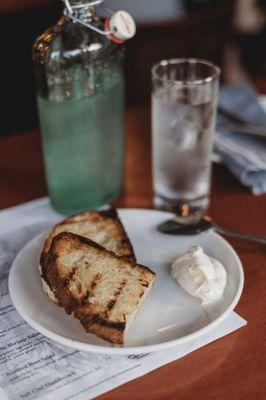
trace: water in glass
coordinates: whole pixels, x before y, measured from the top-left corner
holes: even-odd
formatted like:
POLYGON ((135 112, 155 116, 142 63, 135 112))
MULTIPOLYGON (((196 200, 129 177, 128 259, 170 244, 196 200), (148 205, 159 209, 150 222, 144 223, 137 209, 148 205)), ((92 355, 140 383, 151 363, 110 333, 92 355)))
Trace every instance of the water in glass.
POLYGON ((200 85, 192 88, 187 88, 166 84, 161 84, 154 88, 152 96, 153 170, 154 200, 157 207, 174 211, 185 217, 199 218, 207 207, 209 200, 211 165, 210 158, 216 111, 216 93, 208 87, 204 89, 200 85))

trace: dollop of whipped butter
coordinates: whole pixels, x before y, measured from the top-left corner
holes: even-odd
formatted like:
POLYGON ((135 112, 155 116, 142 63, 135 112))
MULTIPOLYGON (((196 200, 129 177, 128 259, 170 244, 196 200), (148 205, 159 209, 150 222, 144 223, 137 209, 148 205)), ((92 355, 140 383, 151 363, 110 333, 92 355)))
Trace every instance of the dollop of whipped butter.
POLYGON ((216 259, 208 256, 200 246, 194 246, 189 249, 189 251, 178 257, 171 266, 171 276, 178 281, 181 286, 187 293, 200 299, 202 304, 209 304, 220 299, 223 294, 227 284, 227 275, 226 270, 222 263, 216 259))

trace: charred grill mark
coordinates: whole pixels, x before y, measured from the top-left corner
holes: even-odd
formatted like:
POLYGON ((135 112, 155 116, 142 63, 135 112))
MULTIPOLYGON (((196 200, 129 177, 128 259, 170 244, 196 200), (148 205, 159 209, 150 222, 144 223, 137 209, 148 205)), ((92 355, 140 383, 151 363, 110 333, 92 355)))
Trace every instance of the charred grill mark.
POLYGON ((91 285, 91 289, 94 289, 97 284, 97 281, 93 281, 91 285))
POLYGON ((147 282, 141 282, 141 285, 144 287, 148 287, 149 285, 149 283, 147 282))
POLYGON ((73 278, 76 272, 77 268, 75 266, 69 274, 68 277, 69 280, 73 280, 73 278))
POLYGON ((110 300, 107 305, 107 310, 110 311, 114 306, 116 302, 116 300, 112 299, 114 300, 110 300))
POLYGON ((86 294, 84 296, 81 301, 81 304, 84 305, 85 305, 85 304, 88 300, 90 296, 90 292, 87 290, 86 294))
POLYGON ((65 287, 68 285, 70 280, 68 279, 70 278, 65 278, 63 285, 65 287))
POLYGON ((125 279, 121 281, 120 284, 120 285, 116 290, 114 294, 114 297, 117 299, 120 295, 123 289, 127 283, 127 279, 126 281, 125 279))
POLYGON ((63 286, 64 287, 68 286, 69 283, 72 279, 73 281, 73 278, 76 272, 76 268, 73 268, 72 270, 66 278, 64 279, 63 286))
POLYGON ((82 318, 82 317, 80 318, 81 322, 82 323, 86 324, 87 327, 89 327, 94 324, 97 320, 97 319, 102 318, 97 314, 93 314, 87 318, 82 318))
POLYGON ((94 314, 89 318, 83 318, 82 317, 81 322, 85 329, 91 328, 90 327, 94 324, 98 324, 104 327, 108 327, 116 329, 122 332, 125 330, 126 323, 124 322, 118 322, 108 321, 103 318, 98 314, 94 314))
POLYGON ((108 311, 111 311, 112 309, 115 305, 124 287, 126 286, 127 282, 128 281, 124 280, 120 282, 120 286, 115 291, 113 296, 114 298, 109 301, 106 307, 106 310, 105 315, 108 316, 108 311))
POLYGON ((78 283, 77 288, 78 293, 81 294, 82 292, 82 287, 81 283, 78 283))
MULTIPOLYGON (((87 290, 86 293, 81 300, 81 304, 84 305, 88 300, 90 296, 93 297, 93 290, 96 286, 100 279, 102 275, 100 273, 96 273, 92 280, 90 288, 90 290, 87 290)), ((81 293, 81 292, 82 291, 78 292, 81 293)), ((78 289, 79 291, 79 286, 78 289)))
POLYGON ((96 274, 93 278, 92 282, 91 283, 91 289, 93 290, 95 288, 99 281, 102 275, 100 273, 96 273, 96 274))
POLYGON ((83 299, 84 300, 86 301, 86 299, 87 301, 90 295, 90 291, 89 293, 88 289, 83 299))

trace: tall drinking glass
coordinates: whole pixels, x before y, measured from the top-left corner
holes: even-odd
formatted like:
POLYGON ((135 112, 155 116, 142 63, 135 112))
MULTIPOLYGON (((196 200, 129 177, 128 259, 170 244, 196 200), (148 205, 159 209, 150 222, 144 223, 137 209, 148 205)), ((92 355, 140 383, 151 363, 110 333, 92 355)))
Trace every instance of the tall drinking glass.
POLYGON ((152 68, 152 136, 153 170, 154 203, 157 208, 168 210, 176 213, 178 218, 184 223, 194 223, 201 218, 209 204, 211 169, 211 154, 216 115, 219 79, 220 71, 218 67, 208 61, 197 59, 172 59, 161 61, 152 68))

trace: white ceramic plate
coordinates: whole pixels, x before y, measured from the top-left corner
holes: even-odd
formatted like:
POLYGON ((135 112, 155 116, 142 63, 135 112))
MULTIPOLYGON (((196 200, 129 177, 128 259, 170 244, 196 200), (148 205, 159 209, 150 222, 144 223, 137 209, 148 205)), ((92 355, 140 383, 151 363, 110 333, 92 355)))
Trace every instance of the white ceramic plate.
POLYGON ((118 347, 110 344, 84 331, 78 320, 71 316, 66 315, 63 309, 54 304, 43 292, 38 269, 38 259, 45 235, 41 234, 28 243, 17 256, 11 268, 9 279, 9 289, 12 300, 17 310, 26 321, 34 328, 54 341, 82 350, 99 353, 114 354, 135 354, 161 350, 189 341, 210 330, 227 316, 233 309, 239 300, 243 287, 243 271, 241 263, 237 255, 230 245, 219 235, 211 231, 195 236, 172 236, 159 233, 155 229, 158 224, 171 216, 169 213, 150 210, 130 209, 121 209, 119 214, 134 248, 139 263, 146 265, 153 269, 157 275, 155 283, 143 305, 137 317, 129 329, 124 347, 118 347), (226 266, 228 277, 228 283, 223 299, 207 307, 200 306, 195 299, 185 293, 171 277, 169 271, 170 264, 178 255, 187 250, 191 245, 202 245, 208 254, 217 258, 226 266))

